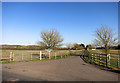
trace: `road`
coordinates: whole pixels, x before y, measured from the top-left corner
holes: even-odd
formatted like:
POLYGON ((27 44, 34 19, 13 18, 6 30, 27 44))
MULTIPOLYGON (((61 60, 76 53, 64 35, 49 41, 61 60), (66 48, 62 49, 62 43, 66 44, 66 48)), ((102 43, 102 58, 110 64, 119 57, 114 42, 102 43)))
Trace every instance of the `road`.
POLYGON ((79 57, 81 56, 72 56, 65 59, 54 60, 44 61, 38 61, 24 62, 12 63, 4 64, 2 65, 3 69, 2 71, 3 81, 118 81, 118 74, 113 72, 102 70, 98 68, 93 65, 86 63, 79 57))

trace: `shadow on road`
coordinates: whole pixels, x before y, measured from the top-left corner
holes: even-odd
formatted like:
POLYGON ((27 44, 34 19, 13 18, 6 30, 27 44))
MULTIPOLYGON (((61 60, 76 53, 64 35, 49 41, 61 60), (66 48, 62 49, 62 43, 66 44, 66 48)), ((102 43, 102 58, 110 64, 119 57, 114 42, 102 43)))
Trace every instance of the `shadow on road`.
POLYGON ((82 52, 78 54, 73 56, 80 56, 81 59, 86 63, 92 64, 93 65, 98 68, 102 70, 110 71, 111 72, 120 73, 120 70, 116 70, 112 69, 112 70, 107 68, 100 65, 99 65, 86 61, 83 56, 84 56, 85 51, 82 52))

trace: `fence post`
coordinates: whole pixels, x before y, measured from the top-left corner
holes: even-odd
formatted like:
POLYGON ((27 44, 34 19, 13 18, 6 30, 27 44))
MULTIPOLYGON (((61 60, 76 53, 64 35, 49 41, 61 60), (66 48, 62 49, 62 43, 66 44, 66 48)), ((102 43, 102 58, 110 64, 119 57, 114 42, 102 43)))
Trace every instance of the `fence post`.
POLYGON ((101 57, 99 53, 99 66, 101 63, 101 57))
POLYGON ((32 59, 32 52, 31 54, 31 61, 32 59))
POLYGON ((108 60, 108 64, 110 67, 110 55, 109 53, 108 60))
POLYGON ((96 53, 95 55, 95 59, 94 60, 96 64, 96 53))
POLYGON ((119 57, 120 59, 120 55, 118 55, 118 68, 120 68, 120 64, 119 59, 120 61, 119 57))
POLYGON ((47 58, 47 54, 45 52, 45 58, 47 58))
POLYGON ((106 56, 106 68, 107 66, 107 54, 106 56))
POLYGON ((51 59, 50 55, 50 51, 49 54, 49 59, 51 59))
POLYGON ((61 57, 62 59, 62 54, 61 57))
POLYGON ((10 60, 11 62, 12 53, 11 51, 10 54, 10 60))
POLYGON ((14 51, 13 53, 13 57, 12 58, 14 62, 14 51))
POLYGON ((92 55, 92 63, 93 61, 93 53, 92 55))
POLYGON ((110 54, 107 54, 106 64, 106 68, 109 64, 110 66, 110 54))
POLYGON ((56 52, 55 54, 55 60, 56 58, 56 52))
POLYGON ((40 50, 40 60, 42 60, 42 56, 41 58, 42 52, 40 50))
POLYGON ((106 68, 108 65, 108 58, 109 54, 107 54, 106 57, 106 68))

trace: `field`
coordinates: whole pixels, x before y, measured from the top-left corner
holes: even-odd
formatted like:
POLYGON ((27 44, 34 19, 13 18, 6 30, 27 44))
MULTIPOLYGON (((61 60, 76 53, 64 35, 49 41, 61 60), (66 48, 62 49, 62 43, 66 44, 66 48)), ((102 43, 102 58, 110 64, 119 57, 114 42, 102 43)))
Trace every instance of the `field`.
MULTIPOLYGON (((44 50, 2 50, 2 63, 16 62, 29 61, 44 60, 52 60, 65 58, 70 56, 81 52, 83 50, 53 50, 53 52, 47 52, 44 50), (40 51, 41 51, 41 59, 40 56, 40 51)), ((89 50, 89 53, 87 50, 85 53, 85 58, 84 56, 85 60, 87 60, 88 61, 96 64, 99 65, 106 67, 106 61, 106 56, 103 50, 89 50)), ((107 67, 112 68, 120 68, 120 63, 118 63, 118 59, 119 61, 120 59, 117 58, 120 58, 119 56, 120 56, 118 51, 120 50, 110 50, 110 58, 108 64, 108 66, 107 67)))
MULTIPOLYGON (((105 54, 104 51, 105 50, 99 49, 101 50, 98 49, 96 50, 90 50, 90 52, 95 53, 100 53, 105 54)), ((120 50, 110 50, 110 53, 120 54, 119 53, 120 50)))
POLYGON ((67 50, 53 50, 55 51, 48 53, 50 52, 47 52, 44 50, 2 50, 2 62, 6 62, 21 61, 27 61, 40 60, 40 51, 41 51, 41 60, 57 59, 64 58, 65 58, 71 55, 81 52, 81 50, 69 50, 71 51, 67 50), (50 59, 49 57, 50 54, 50 59), (13 59, 10 59, 11 58, 13 59))
MULTIPOLYGON (((90 50, 88 53, 86 50, 85 55, 85 59, 89 61, 90 62, 100 65, 106 67, 106 62, 107 59, 105 58, 107 58, 105 54, 103 50, 90 50)), ((120 60, 120 56, 119 58, 120 55, 118 51, 120 50, 110 50, 110 57, 107 57, 109 58, 107 64, 109 65, 107 67, 112 68, 120 68, 120 61, 117 60, 120 60)))

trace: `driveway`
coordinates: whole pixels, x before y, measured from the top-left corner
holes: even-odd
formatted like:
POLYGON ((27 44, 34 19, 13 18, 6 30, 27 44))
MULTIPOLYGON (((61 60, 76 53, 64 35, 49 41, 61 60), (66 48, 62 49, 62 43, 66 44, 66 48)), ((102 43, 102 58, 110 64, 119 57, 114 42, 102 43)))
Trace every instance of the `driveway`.
POLYGON ((93 65, 85 63, 80 57, 81 56, 72 56, 65 59, 54 60, 46 61, 38 61, 24 62, 12 63, 4 64, 2 65, 3 69, 2 71, 3 81, 118 81, 118 74, 116 73, 103 70, 102 70, 98 68, 93 65))

